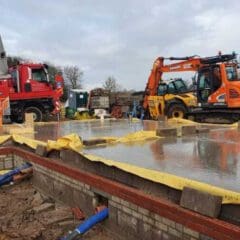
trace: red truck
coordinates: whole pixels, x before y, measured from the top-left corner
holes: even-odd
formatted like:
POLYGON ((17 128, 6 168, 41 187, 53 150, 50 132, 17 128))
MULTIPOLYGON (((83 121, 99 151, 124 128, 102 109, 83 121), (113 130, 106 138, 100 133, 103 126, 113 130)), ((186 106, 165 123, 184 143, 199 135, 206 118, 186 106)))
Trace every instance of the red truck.
MULTIPOLYGON (((34 121, 41 121, 51 113, 55 114, 59 113, 60 109, 60 98, 63 93, 63 78, 59 75, 55 76, 55 83, 53 84, 50 83, 48 73, 48 67, 46 64, 26 63, 19 64, 8 69, 6 56, 0 36, 0 99, 3 99, 9 97, 10 105, 10 110, 9 112, 11 120, 17 122, 23 122, 25 113, 33 113, 34 121)), ((9 115, 6 112, 5 110, 5 115, 9 115)))

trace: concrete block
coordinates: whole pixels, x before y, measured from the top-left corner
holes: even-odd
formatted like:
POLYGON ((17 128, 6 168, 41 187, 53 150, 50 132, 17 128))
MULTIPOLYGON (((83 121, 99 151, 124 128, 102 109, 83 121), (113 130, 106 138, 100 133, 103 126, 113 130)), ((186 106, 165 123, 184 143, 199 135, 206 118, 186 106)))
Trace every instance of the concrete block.
POLYGON ((133 210, 132 211, 132 216, 138 219, 143 219, 143 215, 133 210))
POLYGON ((153 236, 152 226, 151 226, 148 224, 144 223, 140 221, 139 224, 139 233, 138 233, 141 238, 142 239, 146 240, 150 240, 154 239, 153 236))
POLYGON ((112 232, 116 233, 116 235, 119 231, 119 227, 117 223, 118 215, 118 209, 110 205, 108 206, 109 210, 109 216, 103 223, 105 227, 106 225, 106 228, 112 232))
POLYGON ((37 168, 34 168, 34 173, 32 178, 33 184, 33 185, 39 189, 43 192, 51 196, 53 196, 53 179, 46 175, 38 171, 37 168))
POLYGON ((47 153, 47 157, 50 158, 56 159, 60 158, 60 151, 58 150, 53 150, 55 149, 51 150, 47 153))
POLYGON ((155 224, 156 228, 161 230, 166 231, 168 230, 168 226, 163 223, 156 221, 155 224))
POLYGON ((162 217, 162 221, 164 224, 173 228, 175 228, 175 222, 169 219, 162 217))
POLYGON ((154 220, 153 219, 149 217, 143 216, 143 219, 144 223, 151 224, 149 225, 154 225, 154 220))
POLYGON ((130 215, 132 215, 132 210, 130 208, 123 206, 122 205, 122 210, 126 213, 130 215))
POLYGON ((121 199, 121 204, 128 208, 130 207, 130 206, 129 202, 126 201, 121 199))
POLYGON ((153 229, 152 232, 152 239, 157 239, 155 240, 159 239, 162 239, 162 231, 158 229, 153 229))
POLYGON ((178 230, 180 232, 184 231, 183 230, 183 225, 178 223, 175 223, 175 227, 177 231, 178 230))
POLYGON ((112 197, 112 201, 116 202, 117 203, 121 203, 121 199, 117 197, 113 196, 112 197))
POLYGON ((156 130, 156 135, 159 136, 166 137, 173 136, 177 136, 177 128, 161 128, 156 130))
POLYGON ((25 113, 25 125, 28 126, 32 127, 34 124, 33 113, 25 113))
POLYGON ((109 206, 116 207, 114 208, 119 208, 119 204, 118 204, 111 200, 108 201, 109 206))
POLYGON ((197 240, 189 235, 183 233, 183 235, 182 239, 187 240, 197 240))
POLYGON ((162 217, 160 215, 156 214, 154 214, 154 219, 160 222, 162 222, 162 217))
POLYGON ((183 136, 196 134, 196 126, 188 125, 190 126, 182 126, 182 134, 183 136))
POLYGON ((199 233, 189 228, 185 227, 184 226, 183 231, 184 233, 191 236, 191 237, 196 238, 198 239, 199 237, 199 233))
POLYGON ((120 211, 118 211, 118 220, 117 218, 118 224, 119 226, 125 230, 123 231, 129 232, 131 234, 136 234, 138 231, 138 223, 137 219, 130 215, 120 211))
POLYGON ((169 227, 169 231, 168 229, 169 234, 170 234, 177 237, 181 239, 182 237, 182 232, 180 232, 173 228, 169 227))
POLYGON ((37 145, 37 147, 35 151, 36 154, 40 156, 46 157, 47 155, 47 150, 46 146, 41 145, 37 145))
POLYGON ((132 210, 137 211, 138 210, 138 206, 132 203, 129 203, 129 206, 132 210))
POLYGON ((73 192, 74 190, 67 184, 66 184, 54 179, 53 184, 53 194, 55 198, 61 201, 66 203, 70 206, 74 206, 73 197, 73 192))
POLYGON ((75 190, 74 188, 72 197, 73 199, 73 206, 78 207, 84 211, 84 212, 87 216, 92 215, 94 211, 94 207, 92 205, 93 197, 89 196, 78 190, 75 190))
POLYGON ((239 225, 240 227, 240 210, 239 205, 233 204, 223 204, 221 208, 221 213, 220 217, 225 220, 228 221, 229 221, 235 224, 235 225, 239 225))
POLYGON ((204 215, 215 218, 219 215, 221 209, 222 197, 209 194, 209 193, 199 191, 195 189, 184 187, 181 198, 180 203, 181 206, 188 209, 192 210, 201 214, 204 215))
MULTIPOLYGON (((172 238, 174 237, 171 237, 168 233, 164 233, 163 231, 161 240, 176 240, 172 238)), ((186 240, 185 238, 184 240, 186 240)))
POLYGON ((150 213, 149 210, 148 210, 144 208, 138 207, 138 212, 144 215, 149 216, 150 213))

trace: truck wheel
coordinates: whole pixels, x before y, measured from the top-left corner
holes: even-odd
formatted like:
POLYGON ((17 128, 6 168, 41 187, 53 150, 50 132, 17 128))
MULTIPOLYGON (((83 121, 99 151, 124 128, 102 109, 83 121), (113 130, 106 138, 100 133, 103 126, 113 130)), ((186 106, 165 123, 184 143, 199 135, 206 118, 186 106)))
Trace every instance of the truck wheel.
POLYGON ((26 109, 25 107, 24 113, 33 113, 33 118, 34 122, 37 122, 42 121, 43 117, 42 111, 37 107, 27 107, 26 109))
POLYGON ((184 118, 185 115, 187 111, 185 106, 181 104, 172 104, 169 108, 167 114, 168 118, 184 118))

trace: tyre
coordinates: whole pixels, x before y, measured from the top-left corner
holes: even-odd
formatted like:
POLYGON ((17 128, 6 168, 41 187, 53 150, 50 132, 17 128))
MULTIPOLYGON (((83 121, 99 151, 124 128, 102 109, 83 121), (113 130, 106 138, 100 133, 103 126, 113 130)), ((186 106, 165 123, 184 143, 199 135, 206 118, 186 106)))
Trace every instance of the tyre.
POLYGON ((187 110, 185 106, 183 104, 177 103, 175 104, 170 105, 169 110, 168 108, 167 114, 168 118, 184 118, 186 114, 187 110))
POLYGON ((33 113, 33 118, 34 122, 38 122, 43 120, 43 115, 41 110, 37 107, 26 107, 24 111, 24 115, 26 113, 33 113))

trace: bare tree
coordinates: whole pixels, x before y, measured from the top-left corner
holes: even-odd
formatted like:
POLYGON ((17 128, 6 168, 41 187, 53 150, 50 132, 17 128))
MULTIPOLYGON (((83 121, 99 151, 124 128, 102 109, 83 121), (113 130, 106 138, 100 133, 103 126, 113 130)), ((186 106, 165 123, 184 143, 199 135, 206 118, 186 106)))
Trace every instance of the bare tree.
POLYGON ((83 71, 80 70, 78 66, 67 66, 65 67, 64 68, 64 74, 66 79, 70 85, 71 88, 73 89, 80 88, 82 87, 82 83, 83 71))
POLYGON ((103 88, 105 89, 111 91, 109 92, 114 92, 121 91, 122 89, 121 85, 118 84, 116 80, 113 76, 109 76, 105 82, 104 81, 103 88))

